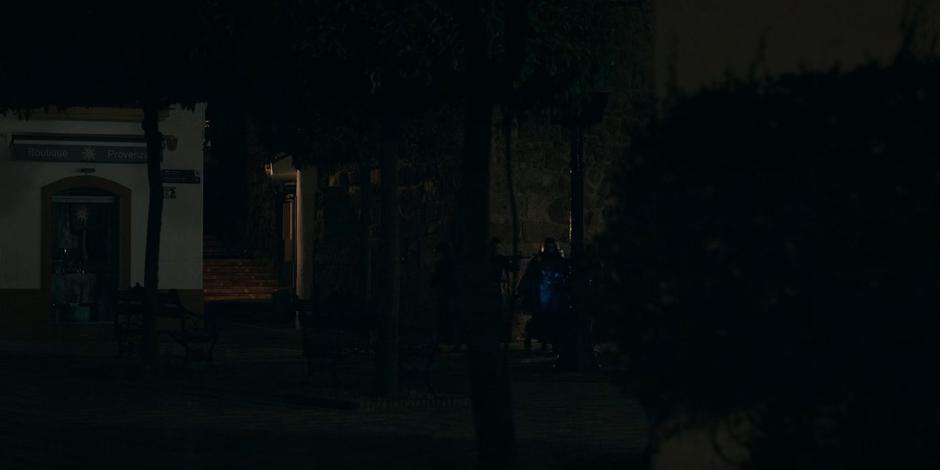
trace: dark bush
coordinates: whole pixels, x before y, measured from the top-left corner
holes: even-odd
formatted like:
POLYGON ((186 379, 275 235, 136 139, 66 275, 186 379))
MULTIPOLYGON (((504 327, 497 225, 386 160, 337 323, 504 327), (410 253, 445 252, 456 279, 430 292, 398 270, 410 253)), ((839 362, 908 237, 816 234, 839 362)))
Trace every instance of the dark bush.
POLYGON ((616 269, 614 291, 620 293, 620 337, 631 358, 631 386, 655 419, 682 407, 700 415, 722 415, 732 410, 754 410, 760 434, 752 447, 752 468, 900 468, 910 463, 940 462, 926 435, 937 438, 934 371, 937 348, 935 318, 940 312, 940 105, 940 64, 920 61, 883 67, 869 66, 847 73, 806 73, 759 83, 731 83, 680 99, 663 118, 656 121, 622 171, 622 213, 604 243, 616 269))

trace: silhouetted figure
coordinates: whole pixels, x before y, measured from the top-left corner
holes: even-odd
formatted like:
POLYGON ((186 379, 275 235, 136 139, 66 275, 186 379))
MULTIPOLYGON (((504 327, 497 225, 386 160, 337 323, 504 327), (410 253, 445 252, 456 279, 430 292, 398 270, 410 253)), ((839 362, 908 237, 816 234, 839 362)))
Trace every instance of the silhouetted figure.
POLYGON ((526 337, 525 344, 526 350, 531 350, 531 340, 536 339, 540 342, 543 352, 547 350, 549 343, 554 351, 557 342, 559 322, 565 303, 563 298, 568 270, 568 263, 559 249, 556 241, 552 238, 545 238, 539 254, 530 261, 520 283, 519 293, 531 317, 526 325, 526 337))
POLYGON ((455 276, 455 261, 453 251, 449 244, 440 242, 435 249, 437 260, 430 282, 430 287, 434 290, 435 300, 435 335, 439 344, 452 344, 457 348, 466 344, 464 336, 464 323, 462 319, 462 315, 456 305, 457 286, 455 276))

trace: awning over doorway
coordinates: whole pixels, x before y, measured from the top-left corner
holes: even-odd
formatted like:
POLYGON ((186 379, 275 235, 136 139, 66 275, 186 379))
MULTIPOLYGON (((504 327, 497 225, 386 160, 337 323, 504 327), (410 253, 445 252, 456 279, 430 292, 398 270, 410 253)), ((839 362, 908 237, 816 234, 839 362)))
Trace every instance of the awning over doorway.
POLYGON ((271 162, 265 164, 265 171, 268 176, 274 180, 279 181, 284 181, 293 182, 296 177, 296 169, 293 163, 293 158, 291 155, 284 153, 279 153, 273 157, 271 162))

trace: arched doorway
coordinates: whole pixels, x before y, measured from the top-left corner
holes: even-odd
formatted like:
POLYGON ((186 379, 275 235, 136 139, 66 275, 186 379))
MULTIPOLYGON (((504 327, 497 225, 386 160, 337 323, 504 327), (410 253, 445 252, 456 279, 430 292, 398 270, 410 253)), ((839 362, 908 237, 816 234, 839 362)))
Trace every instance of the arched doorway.
POLYGON ((116 290, 129 284, 130 222, 130 189, 108 180, 87 176, 59 180, 43 188, 42 248, 43 252, 43 289, 47 295, 50 318, 57 323, 96 323, 113 321, 113 298, 116 290))

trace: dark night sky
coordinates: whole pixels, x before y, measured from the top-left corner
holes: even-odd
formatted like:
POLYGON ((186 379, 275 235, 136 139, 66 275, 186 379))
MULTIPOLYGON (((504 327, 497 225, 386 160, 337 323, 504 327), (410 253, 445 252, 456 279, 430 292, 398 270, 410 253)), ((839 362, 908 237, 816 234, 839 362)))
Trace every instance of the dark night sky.
MULTIPOLYGON (((766 34, 766 69, 773 75, 800 70, 801 65, 811 69, 828 68, 839 63, 845 70, 872 59, 882 62, 893 57, 901 42, 900 26, 908 0, 655 0, 656 42, 656 81, 660 92, 664 90, 672 63, 677 69, 677 83, 680 89, 690 90, 724 78, 729 70, 736 76, 746 75, 758 52, 761 37, 766 34)), ((929 38, 940 30, 940 1, 926 0, 925 26, 918 35, 922 44, 929 43, 929 38)))

